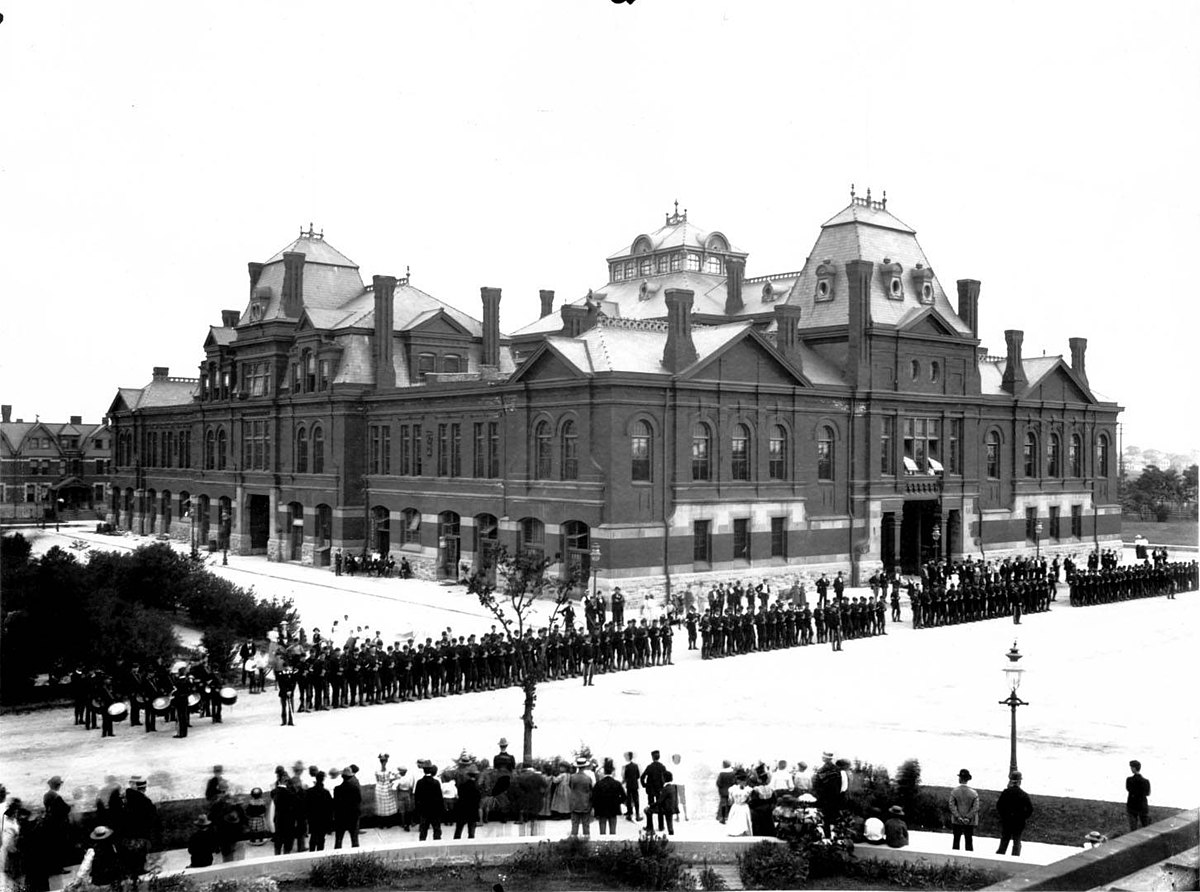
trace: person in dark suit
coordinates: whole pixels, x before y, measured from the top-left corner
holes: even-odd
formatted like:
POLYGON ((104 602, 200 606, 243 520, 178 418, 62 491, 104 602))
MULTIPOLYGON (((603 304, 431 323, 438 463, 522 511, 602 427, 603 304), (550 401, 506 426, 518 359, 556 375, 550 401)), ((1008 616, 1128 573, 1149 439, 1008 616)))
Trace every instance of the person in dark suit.
POLYGON ((640 821, 640 799, 639 784, 641 773, 638 765, 633 759, 634 755, 631 751, 624 754, 626 761, 623 769, 622 776, 626 793, 626 821, 635 821, 634 815, 637 814, 640 821))
POLYGON ((425 841, 432 827, 434 840, 441 840, 441 827, 444 815, 442 788, 436 777, 436 766, 426 762, 423 766, 424 776, 417 781, 414 792, 415 805, 419 821, 419 840, 425 841))
POLYGON ((730 808, 729 793, 730 788, 736 783, 736 774, 732 768, 730 760, 723 760, 722 769, 718 774, 716 780, 716 785, 719 797, 717 818, 720 823, 724 824, 730 808))
POLYGON ((592 792, 592 805, 594 814, 598 822, 600 835, 605 835, 606 829, 609 835, 616 835, 616 817, 621 814, 622 805, 626 802, 627 797, 621 783, 613 776, 615 769, 611 759, 606 758, 603 767, 604 776, 597 782, 592 792))
POLYGON ((464 777, 456 781, 457 795, 455 802, 455 819, 456 827, 454 835, 454 839, 460 839, 464 825, 468 831, 468 838, 474 839, 476 827, 479 817, 482 795, 478 785, 479 770, 473 766, 468 768, 464 777))
POLYGON ((172 702, 177 728, 176 738, 186 738, 190 719, 188 699, 191 693, 191 686, 185 670, 181 669, 174 682, 172 702))
POLYGON ((1148 826, 1150 822, 1148 800, 1151 790, 1150 781, 1141 774, 1141 762, 1132 759, 1129 763, 1132 773, 1126 780, 1127 801, 1126 810, 1130 831, 1136 830, 1139 826, 1144 827, 1148 826))
POLYGON ((309 843, 309 851, 324 851, 325 841, 333 822, 333 798, 324 784, 326 773, 319 770, 315 777, 314 785, 303 793, 304 803, 304 811, 310 836, 309 843))
POLYGON ((654 749, 651 753, 652 761, 641 774, 641 782, 646 791, 648 809, 654 810, 657 804, 658 799, 666 783, 667 768, 659 761, 660 751, 654 749))
POLYGON ((361 787, 351 768, 344 768, 342 772, 342 782, 333 790, 333 813, 335 836, 334 849, 341 849, 344 835, 349 832, 352 847, 359 847, 359 822, 361 815, 362 796, 361 787))
POLYGON ((1022 835, 1027 821, 1034 811, 1029 795, 1021 788, 1022 774, 1019 770, 1010 773, 1009 785, 999 796, 996 805, 1001 827, 1001 836, 997 854, 1006 855, 1009 842, 1012 841, 1012 855, 1017 858, 1021 853, 1022 835))

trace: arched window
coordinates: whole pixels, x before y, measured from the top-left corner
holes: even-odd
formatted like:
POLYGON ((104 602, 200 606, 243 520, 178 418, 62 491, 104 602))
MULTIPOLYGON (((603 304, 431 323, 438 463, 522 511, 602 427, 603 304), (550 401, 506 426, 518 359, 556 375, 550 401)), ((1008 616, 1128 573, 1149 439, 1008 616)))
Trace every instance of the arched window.
POLYGON ((1068 458, 1069 476, 1076 478, 1082 477, 1082 442, 1079 434, 1071 434, 1068 446, 1068 458))
POLYGON ((710 461, 711 449, 711 434, 709 426, 703 422, 698 422, 693 426, 691 451, 692 461, 692 479, 696 481, 706 481, 711 479, 711 465, 710 461))
POLYGON ((769 441, 769 478, 775 480, 782 480, 787 479, 787 433, 783 425, 775 425, 772 429, 769 441))
POLYGON ((635 481, 652 481, 652 458, 651 439, 652 433, 647 421, 636 421, 632 427, 630 440, 631 458, 631 479, 635 481))
POLYGON ((561 460, 561 480, 574 480, 578 478, 578 437, 574 421, 566 420, 561 429, 561 447, 562 451, 561 460))
POLYGON ((1109 466, 1109 440, 1106 434, 1100 434, 1097 445, 1097 459, 1096 474, 1100 477, 1108 477, 1110 473, 1109 466))
POLYGON ((461 356, 457 354, 447 354, 442 357, 442 373, 457 373, 462 371, 461 364, 461 356))
POLYGON ((304 356, 305 384, 305 392, 316 392, 316 360, 312 351, 305 351, 304 356))
POLYGON ((324 473, 324 442, 323 431, 320 426, 314 426, 311 433, 311 446, 312 472, 317 474, 324 473))
POLYGON ((210 428, 205 435, 204 460, 204 470, 214 470, 216 467, 216 432, 210 428))
POLYGON ((823 424, 819 429, 817 439, 817 480, 830 481, 834 479, 835 471, 834 451, 835 435, 832 427, 823 424))
POLYGON ((217 431, 217 470, 225 470, 227 465, 227 437, 225 429, 222 428, 217 431))
POLYGON ((731 443, 731 479, 741 481, 750 481, 751 475, 750 431, 746 425, 738 423, 734 426, 731 443))
POLYGON ((534 438, 535 462, 535 478, 540 479, 550 479, 552 466, 552 439, 550 423, 543 419, 536 425, 534 438))
POLYGON ((919 380, 920 372, 920 361, 916 359, 912 359, 910 364, 911 368, 911 377, 913 381, 919 380))
POLYGON ((940 363, 936 360, 930 362, 930 382, 937 383, 940 379, 940 363))
POLYGON ((308 433, 303 427, 298 430, 296 437, 295 468, 296 473, 308 473, 308 433))
POLYGON ((705 272, 707 273, 720 275, 723 270, 722 260, 720 256, 708 256, 705 260, 705 272))
POLYGON ((1038 476, 1038 447, 1037 438, 1033 431, 1027 432, 1024 442, 1023 451, 1024 477, 1030 478, 1038 476))
POLYGON ((531 517, 521 518, 518 524, 518 552, 523 553, 531 553, 539 559, 544 553, 545 540, 544 526, 540 520, 531 517))
POLYGON ((421 516, 420 511, 414 508, 407 508, 402 513, 401 545, 417 545, 420 541, 420 534, 421 516))
POLYGON ((1048 458, 1047 475, 1052 478, 1057 478, 1061 476, 1061 440, 1058 434, 1054 433, 1049 438, 1047 458, 1048 458))
POLYGON ((591 564, 590 545, 590 530, 587 524, 581 521, 567 521, 562 527, 561 553, 563 557, 563 569, 564 573, 585 584, 590 575, 591 564))
POLYGON ((996 430, 988 431, 985 442, 986 477, 997 480, 1000 476, 1001 458, 1001 452, 1000 435, 996 430))

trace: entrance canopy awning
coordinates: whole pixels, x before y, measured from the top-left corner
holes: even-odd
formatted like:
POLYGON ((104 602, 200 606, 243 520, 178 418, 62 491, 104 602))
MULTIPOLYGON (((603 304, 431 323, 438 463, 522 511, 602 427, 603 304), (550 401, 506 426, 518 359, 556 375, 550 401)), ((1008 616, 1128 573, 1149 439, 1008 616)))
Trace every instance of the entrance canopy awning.
POLYGON ((81 488, 90 490, 91 486, 77 476, 72 476, 53 484, 48 488, 51 490, 59 490, 71 488, 81 488))

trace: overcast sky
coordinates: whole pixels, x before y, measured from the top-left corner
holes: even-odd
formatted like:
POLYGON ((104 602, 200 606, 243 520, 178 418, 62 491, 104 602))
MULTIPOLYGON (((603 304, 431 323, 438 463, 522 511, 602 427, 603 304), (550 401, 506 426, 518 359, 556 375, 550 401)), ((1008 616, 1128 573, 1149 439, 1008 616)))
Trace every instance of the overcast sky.
POLYGON ((537 317, 539 287, 572 299, 605 283, 605 256, 659 225, 676 198, 698 226, 721 230, 749 254, 747 276, 801 268, 823 222, 847 204, 850 185, 888 192, 889 209, 913 228, 947 292, 958 277, 981 279, 981 338, 1002 354, 1004 328, 1024 328, 1026 356, 1068 353, 1068 337, 1088 337, 1088 374, 1095 391, 1124 405, 1125 444, 1181 450, 1197 446, 1194 352, 1200 270, 1198 3, 828 3, 566 0, 503 2, 192 4, 15 0, 0 24, 0 308, 0 394, 21 418, 100 420, 119 386, 142 386, 157 364, 194 377, 208 326, 248 298, 247 261, 268 259, 311 221, 369 277, 412 270, 413 284, 478 317, 480 285, 502 287, 501 327, 510 331, 537 317))

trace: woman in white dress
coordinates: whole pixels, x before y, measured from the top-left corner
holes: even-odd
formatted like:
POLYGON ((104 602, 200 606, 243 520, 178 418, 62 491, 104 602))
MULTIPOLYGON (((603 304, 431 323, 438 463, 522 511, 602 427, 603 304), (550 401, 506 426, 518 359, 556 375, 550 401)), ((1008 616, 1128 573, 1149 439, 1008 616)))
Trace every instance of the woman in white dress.
POLYGON ((727 832, 728 836, 748 836, 752 834, 751 821, 751 815, 748 803, 752 789, 747 785, 748 777, 744 770, 739 770, 736 776, 737 785, 731 788, 728 793, 730 806, 726 821, 727 832))

